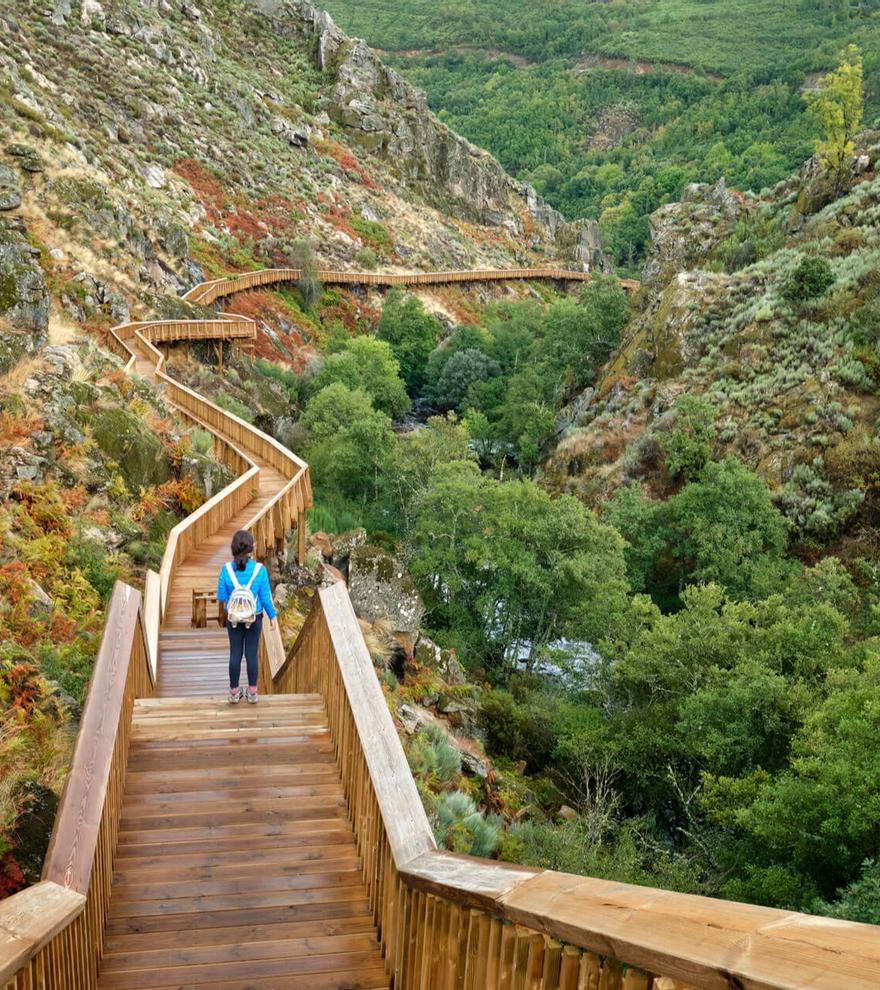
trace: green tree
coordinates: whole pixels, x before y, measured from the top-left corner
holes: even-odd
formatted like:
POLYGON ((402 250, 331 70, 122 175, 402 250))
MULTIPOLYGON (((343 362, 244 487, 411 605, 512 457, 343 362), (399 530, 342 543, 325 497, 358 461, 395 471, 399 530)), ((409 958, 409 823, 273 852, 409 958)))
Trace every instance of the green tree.
POLYGON ((453 465, 440 472, 434 486, 421 502, 413 533, 411 569, 428 597, 435 620, 464 631, 479 660, 509 664, 523 654, 536 661, 546 645, 561 637, 601 638, 625 607, 627 588, 621 538, 571 495, 554 499, 531 481, 500 482, 480 475, 475 468, 453 465))
POLYGON ((441 327, 437 318, 426 312, 420 300, 414 296, 405 297, 398 291, 392 291, 385 301, 377 332, 378 338, 388 343, 400 365, 401 373, 410 395, 414 397, 419 394, 424 384, 427 362, 440 337, 441 327))
POLYGON ((544 336, 539 349, 549 369, 562 383, 561 391, 565 399, 594 381, 597 369, 619 343, 622 330, 628 319, 629 303, 626 293, 615 280, 597 279, 584 287, 579 300, 563 299, 553 304, 546 313, 544 336))
POLYGON ((471 388, 476 384, 500 375, 499 365, 482 351, 475 348, 468 348, 454 353, 445 364, 441 373, 429 390, 429 398, 441 409, 458 409, 462 411, 471 388))
POLYGON ((693 478, 705 465, 711 457, 714 437, 714 410, 708 402, 700 397, 686 394, 677 397, 675 408, 676 419, 675 428, 663 437, 662 444, 668 470, 674 477, 693 478))
POLYGON ((809 717, 792 742, 791 765, 774 776, 759 771, 745 781, 722 777, 709 779, 705 802, 711 816, 740 839, 733 862, 739 875, 727 884, 727 894, 764 903, 808 906, 816 894, 829 898, 839 889, 857 880, 863 861, 877 852, 877 822, 880 818, 880 719, 880 657, 873 653, 862 670, 838 670, 828 676, 828 695, 809 717))
POLYGON ((320 390, 333 383, 342 383, 352 390, 360 389, 370 396, 376 408, 395 418, 399 417, 409 409, 410 404, 405 385, 399 374, 399 365, 388 343, 369 336, 358 336, 345 343, 339 351, 328 356, 313 382, 313 389, 320 390))
POLYGON ((383 490, 396 522, 404 535, 409 533, 422 501, 433 484, 438 471, 448 463, 474 461, 469 448, 469 434, 466 425, 459 422, 452 413, 445 417, 439 416, 430 417, 423 428, 398 435, 390 455, 383 475, 383 490))
POLYGON ((651 502, 638 487, 623 490, 609 505, 606 516, 628 541, 627 562, 634 585, 644 587, 659 605, 667 609, 679 607, 679 595, 688 583, 716 581, 734 597, 761 597, 791 575, 794 566, 784 559, 788 530, 787 522, 773 504, 768 490, 759 477, 733 457, 706 465, 698 477, 665 502, 651 502))
POLYGON ((301 420, 308 433, 306 452, 316 484, 361 502, 369 495, 377 498, 383 467, 395 441, 388 415, 373 408, 371 397, 360 389, 352 390, 339 381, 322 389, 310 400, 301 420))
POLYGON ((861 123, 864 107, 862 54, 856 45, 849 45, 842 55, 839 66, 819 80, 817 89, 803 94, 809 111, 824 135, 817 141, 816 148, 821 160, 834 174, 838 189, 845 176, 849 161, 854 151, 853 139, 861 123))

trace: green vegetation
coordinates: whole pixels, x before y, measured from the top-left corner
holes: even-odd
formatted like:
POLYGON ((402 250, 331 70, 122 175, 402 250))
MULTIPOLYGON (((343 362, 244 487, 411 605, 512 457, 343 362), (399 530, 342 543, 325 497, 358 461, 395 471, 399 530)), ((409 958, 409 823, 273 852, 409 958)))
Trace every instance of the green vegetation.
MULTIPOLYGON (((597 217, 619 267, 635 269, 648 240, 647 215, 660 204, 677 198, 686 182, 726 179, 732 187, 757 191, 775 184, 808 155, 820 130, 828 135, 829 113, 820 110, 817 124, 807 112, 801 91, 808 73, 831 68, 848 42, 859 42, 869 77, 880 61, 880 41, 874 1, 856 5, 844 0, 702 2, 698 0, 649 0, 645 3, 584 3, 560 0, 548 7, 517 0, 501 5, 477 5, 457 0, 440 8, 426 0, 415 0, 402 11, 391 11, 384 0, 330 0, 328 7, 344 28, 380 48, 408 77, 428 93, 430 104, 451 126, 494 153, 508 170, 533 182, 540 193, 567 215, 597 217)), ((871 90, 869 110, 877 110, 876 96, 871 90)), ((836 136, 827 147, 843 147, 836 136)))
POLYGON ((839 188, 845 177, 848 163, 854 151, 854 138, 861 124, 864 108, 863 81, 863 60, 859 50, 855 45, 850 45, 839 67, 821 78, 816 92, 808 92, 805 96, 809 110, 822 131, 822 138, 817 144, 817 151, 823 164, 830 168, 839 188))

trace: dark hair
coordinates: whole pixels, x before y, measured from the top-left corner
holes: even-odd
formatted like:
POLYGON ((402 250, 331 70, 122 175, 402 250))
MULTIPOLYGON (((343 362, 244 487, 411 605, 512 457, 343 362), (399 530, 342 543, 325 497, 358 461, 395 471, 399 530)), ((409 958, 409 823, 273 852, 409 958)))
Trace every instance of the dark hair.
POLYGON ((245 569, 248 559, 254 548, 254 543, 253 538, 249 532, 244 530, 239 530, 234 535, 231 542, 231 550, 236 570, 241 571, 245 569))

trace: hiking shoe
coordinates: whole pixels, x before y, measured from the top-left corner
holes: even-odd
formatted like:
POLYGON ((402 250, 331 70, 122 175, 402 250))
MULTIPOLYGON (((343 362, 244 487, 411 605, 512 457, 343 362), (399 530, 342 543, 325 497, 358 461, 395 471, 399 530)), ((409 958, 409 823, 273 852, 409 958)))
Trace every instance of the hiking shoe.
POLYGON ((228 699, 230 704, 238 704, 242 699, 244 693, 241 687, 234 689, 230 688, 229 695, 228 699))
POLYGON ((258 701, 258 694, 256 690, 251 691, 249 688, 246 695, 247 702, 251 704, 256 704, 258 701))

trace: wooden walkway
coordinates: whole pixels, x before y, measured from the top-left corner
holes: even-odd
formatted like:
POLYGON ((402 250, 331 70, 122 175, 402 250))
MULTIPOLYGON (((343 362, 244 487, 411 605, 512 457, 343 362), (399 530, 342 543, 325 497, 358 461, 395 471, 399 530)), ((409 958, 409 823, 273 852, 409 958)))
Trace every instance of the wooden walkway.
MULTIPOLYGON (((116 859, 98 990, 356 990, 379 990, 388 984, 321 697, 316 695, 263 695, 257 705, 228 705, 228 635, 219 627, 191 628, 192 589, 215 589, 219 569, 228 560, 231 535, 273 498, 287 480, 253 449, 244 450, 262 470, 254 500, 192 552, 174 574, 159 635, 159 675, 154 698, 136 700, 116 859)), ((155 383, 154 361, 138 347, 134 370, 155 383)))
POLYGON ((223 698, 158 698, 136 702, 118 849, 99 982, 100 990, 209 988, 215 990, 337 990, 341 988, 386 988, 387 983, 321 698, 313 694, 263 697, 258 705, 229 706, 223 698))

